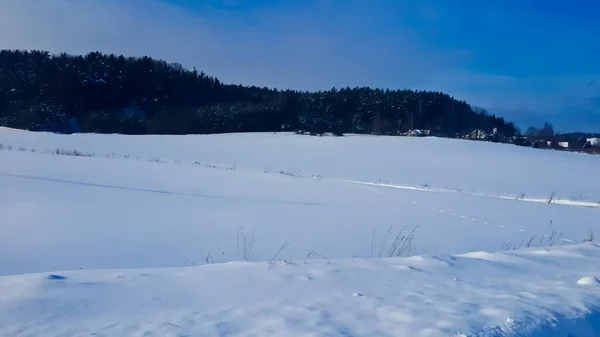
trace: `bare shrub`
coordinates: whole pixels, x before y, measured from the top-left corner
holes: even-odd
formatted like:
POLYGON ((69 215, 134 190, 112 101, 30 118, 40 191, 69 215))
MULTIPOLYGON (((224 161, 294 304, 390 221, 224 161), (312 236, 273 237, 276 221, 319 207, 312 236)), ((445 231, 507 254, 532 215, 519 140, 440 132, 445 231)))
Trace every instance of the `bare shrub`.
POLYGON ((375 227, 373 230, 371 244, 370 253, 370 257, 374 256, 373 255, 373 251, 375 236, 375 227))
POLYGON ((287 247, 292 246, 286 242, 288 241, 286 241, 278 250, 269 261, 269 268, 273 267, 274 266, 279 262, 280 262, 286 265, 295 265, 292 261, 280 256, 280 255, 287 247))
POLYGON ((250 261, 253 256, 253 247, 255 236, 255 228, 252 233, 249 237, 244 231, 243 227, 240 226, 238 230, 237 239, 237 255, 239 259, 240 248, 242 249, 242 260, 246 261, 250 261), (240 247, 240 242, 243 245, 240 247))
POLYGON ((213 164, 202 163, 198 161, 194 161, 193 164, 193 165, 202 166, 206 168, 211 168, 220 169, 236 171, 237 167, 235 164, 233 165, 213 164))
POLYGON ((300 173, 302 172, 295 170, 297 171, 287 171, 281 170, 276 172, 278 173, 276 174, 283 175, 293 177, 305 177, 300 173))
POLYGON ((73 149, 71 150, 58 148, 53 151, 49 153, 59 155, 71 156, 84 157, 93 157, 96 155, 93 153, 89 153, 83 152, 73 149))
POLYGON ((195 263, 186 257, 184 256, 183 258, 185 262, 186 262, 193 266, 196 266, 196 263, 195 263))
POLYGON ((324 259, 329 263, 331 263, 330 259, 327 257, 323 255, 316 252, 317 251, 304 250, 308 253, 307 254, 305 258, 304 263, 307 263, 315 257, 318 257, 324 259))
POLYGON ((387 256, 392 257, 397 257, 402 256, 406 253, 408 255, 412 255, 413 251, 413 247, 412 242, 414 239, 414 233, 419 226, 414 227, 409 233, 405 235, 403 233, 406 228, 406 225, 398 234, 395 238, 393 242, 388 251, 387 256))
POLYGON ((556 230, 553 230, 547 239, 547 243, 549 246, 553 246, 557 245, 560 241, 564 233, 556 230))
MULTIPOLYGON (((564 245, 566 243, 571 243, 574 241, 564 238, 563 239, 564 233, 555 229, 553 229, 550 234, 544 234, 540 236, 538 241, 537 236, 533 236, 528 240, 523 240, 517 244, 513 244, 512 240, 506 242, 501 245, 501 250, 514 250, 526 247, 536 247, 564 245)), ((594 239, 594 233, 590 231, 587 237, 582 242, 592 242, 594 239)), ((552 226, 552 220, 549 225, 552 226)))
POLYGON ((265 168, 263 172, 265 174, 274 174, 300 178, 306 178, 321 179, 324 177, 319 174, 317 174, 307 175, 302 173, 301 171, 297 170, 292 171, 288 170, 276 170, 274 171, 270 169, 266 168, 265 168))
MULTIPOLYGON (((215 263, 215 261, 210 251, 207 255, 203 254, 199 247, 196 250, 206 265, 207 264, 211 264, 215 263)), ((222 252, 221 255, 222 257, 224 254, 224 252, 222 252)))
MULTIPOLYGON (((386 242, 388 237, 392 236, 392 230, 393 226, 390 226, 383 239, 379 249, 378 256, 379 258, 384 257, 391 257, 410 256, 415 254, 416 250, 413 244, 413 241, 415 236, 414 234, 418 226, 416 226, 408 232, 406 232, 408 225, 402 228, 394 237, 394 239, 390 245, 390 246, 386 248, 386 242)), ((374 229, 371 243, 371 247, 374 244, 375 230, 374 229)))
POLYGON ((555 199, 555 194, 557 193, 553 192, 552 192, 548 198, 547 202, 548 204, 552 203, 555 199))

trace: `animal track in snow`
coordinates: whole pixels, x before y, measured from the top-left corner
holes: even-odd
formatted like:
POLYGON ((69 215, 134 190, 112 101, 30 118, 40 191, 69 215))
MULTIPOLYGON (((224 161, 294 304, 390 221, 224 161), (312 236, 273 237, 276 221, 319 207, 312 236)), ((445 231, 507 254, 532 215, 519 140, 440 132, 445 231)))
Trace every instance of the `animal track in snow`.
MULTIPOLYGON (((375 188, 369 187, 368 189, 376 193, 387 197, 394 198, 397 200, 401 200, 401 197, 395 197, 379 190, 375 188)), ((469 220, 473 222, 479 222, 477 219, 463 215, 460 216, 461 219, 469 220)), ((570 243, 575 242, 566 238, 561 238, 561 240, 570 243)), ((489 225, 489 221, 480 221, 482 224, 489 225)), ((524 233, 526 230, 518 228, 518 232, 524 233)), ((430 206, 432 211, 437 211, 435 206, 430 206)), ((411 201, 415 206, 420 204, 416 201, 411 201)), ((452 216, 457 216, 456 213, 447 213, 448 214, 452 216)), ((498 227, 506 229, 506 226, 502 225, 498 225, 498 227)), ((408 199, 404 199, 405 204, 410 202, 408 199)), ((442 213, 446 213, 443 209, 440 209, 439 212, 442 213)), ((421 207, 426 207, 426 204, 421 204, 420 203, 421 207)), ((546 237, 549 235, 542 235, 546 237)))

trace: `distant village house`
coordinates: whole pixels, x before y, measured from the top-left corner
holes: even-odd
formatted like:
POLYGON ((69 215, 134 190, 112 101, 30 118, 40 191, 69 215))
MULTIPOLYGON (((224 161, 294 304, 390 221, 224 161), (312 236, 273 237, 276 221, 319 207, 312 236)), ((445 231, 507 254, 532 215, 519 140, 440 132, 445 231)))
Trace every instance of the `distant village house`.
POLYGON ((596 148, 600 147, 600 138, 587 138, 585 143, 584 148, 596 148))
POLYGON ((466 135, 465 138, 470 139, 475 139, 482 140, 487 139, 488 136, 486 132, 480 129, 475 129, 466 135))
POLYGON ((430 130, 421 130, 413 129, 415 130, 411 130, 401 135, 406 136, 412 137, 429 136, 430 134, 430 130))
POLYGON ((567 141, 547 141, 547 143, 548 147, 552 148, 556 148, 569 149, 569 142, 567 141))

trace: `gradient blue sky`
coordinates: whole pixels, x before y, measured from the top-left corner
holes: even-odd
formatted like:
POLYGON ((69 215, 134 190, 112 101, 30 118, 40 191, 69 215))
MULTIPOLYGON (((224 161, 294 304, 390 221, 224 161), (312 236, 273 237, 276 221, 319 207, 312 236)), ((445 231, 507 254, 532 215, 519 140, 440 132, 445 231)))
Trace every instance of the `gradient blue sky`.
POLYGON ((440 90, 511 120, 523 128, 549 121, 560 131, 600 132, 600 18, 600 2, 596 0, 501 1, 448 0, 88 0, 2 0, 0 7, 0 48, 46 49, 55 52, 86 53, 93 50, 137 56, 148 55, 196 67, 227 82, 273 87, 314 90, 348 86, 362 86, 440 90))

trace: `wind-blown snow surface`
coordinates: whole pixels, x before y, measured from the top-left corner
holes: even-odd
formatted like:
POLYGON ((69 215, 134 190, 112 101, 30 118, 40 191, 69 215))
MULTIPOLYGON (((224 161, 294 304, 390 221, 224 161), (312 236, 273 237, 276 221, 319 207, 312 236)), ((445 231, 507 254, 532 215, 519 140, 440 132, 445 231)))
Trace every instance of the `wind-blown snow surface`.
POLYGON ((597 177, 600 157, 574 153, 526 148, 510 145, 476 141, 433 138, 369 136, 321 137, 300 136, 288 133, 276 133, 167 136, 96 135, 92 134, 58 135, 50 133, 32 133, 8 129, 0 129, 0 143, 9 144, 16 149, 20 146, 39 150, 70 149, 121 158, 126 155, 135 158, 173 160, 231 165, 260 172, 266 169, 275 170, 299 171, 307 175, 320 175, 325 177, 418 186, 423 185, 471 192, 517 196, 522 193, 529 197, 547 198, 554 192, 558 198, 600 202, 600 181, 597 177))
POLYGON ((548 249, 531 249, 508 253, 472 253, 460 256, 445 255, 390 259, 314 260, 293 264, 245 263, 241 262, 171 269, 79 271, 0 277, 0 331, 7 336, 260 336, 470 336, 591 337, 600 335, 600 246, 591 243, 548 249))
POLYGON ((589 267, 600 265, 595 245, 555 248, 549 256, 530 253, 490 255, 495 262, 472 258, 429 257, 404 260, 363 260, 370 257, 387 256, 395 236, 405 227, 404 234, 416 228, 405 254, 452 254, 582 242, 591 230, 598 234, 600 210, 594 200, 600 200, 600 180, 596 179, 600 157, 521 148, 509 145, 443 139, 355 136, 337 138, 273 134, 247 134, 194 136, 59 135, 0 129, 0 275, 47 273, 0 278, 0 333, 7 335, 137 335, 145 333, 182 336, 243 335, 303 335, 399 335, 414 336, 419 327, 436 329, 434 335, 473 331, 499 337, 485 327, 512 319, 544 332, 541 320, 554 316, 567 331, 590 337, 591 323, 598 324, 597 297, 583 295, 597 290, 598 271, 589 267), (277 261, 277 267, 268 268, 266 263, 234 263, 193 268, 132 271, 123 268, 157 268, 239 260, 245 256, 254 261, 277 261), (553 199, 570 200, 570 205, 522 202, 514 199, 521 193, 531 200, 547 198, 554 191, 553 199), (94 153, 93 157, 50 154, 57 149, 94 153), (46 279, 48 272, 83 269, 59 274, 67 279, 46 279), (307 256, 331 259, 331 264, 319 262, 302 263, 307 256), (572 316, 576 308, 595 310, 586 317, 572 316), (297 265, 282 265, 283 260, 297 265))
POLYGON ((440 253, 455 254, 476 250, 495 251, 503 248, 581 242, 591 229, 597 232, 600 209, 538 203, 529 203, 457 193, 436 193, 346 183, 335 179, 362 179, 373 182, 385 168, 400 185, 432 171, 423 181, 441 180, 461 188, 473 178, 481 190, 492 190, 489 182, 502 182, 518 178, 511 166, 536 156, 547 165, 546 174, 523 171, 518 185, 525 191, 556 182, 566 189, 555 188, 558 196, 593 190, 600 194, 599 180, 584 174, 593 165, 600 167, 599 157, 566 154, 571 160, 562 180, 556 168, 564 167, 565 154, 521 149, 513 146, 449 140, 358 136, 335 138, 264 134, 175 137, 171 136, 59 135, 2 129, 0 136, 5 151, 0 151, 0 212, 3 224, 0 228, 0 275, 74 269, 176 267, 191 263, 202 264, 210 256, 216 263, 242 259, 241 229, 249 240, 254 235, 252 260, 270 260, 284 242, 288 244, 278 257, 302 260, 311 250, 330 258, 385 256, 398 232, 406 226, 405 234, 417 226, 412 248, 418 254, 440 253), (264 167, 292 171, 309 167, 328 179, 312 179, 265 173, 264 167), (43 150, 56 148, 96 152, 97 157, 90 158, 47 154, 43 150), (504 167, 495 167, 480 157, 495 151, 507 161, 504 167), (451 170, 457 161, 444 154, 450 151, 463 160, 462 173, 451 170), (190 162, 191 158, 202 163, 219 164, 212 168, 190 162), (130 155, 128 159, 112 155, 112 151, 130 155), (373 154, 379 152, 380 164, 373 154), (398 151, 380 151, 381 147, 398 151), (430 145, 436 143, 442 150, 430 145))

